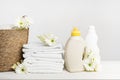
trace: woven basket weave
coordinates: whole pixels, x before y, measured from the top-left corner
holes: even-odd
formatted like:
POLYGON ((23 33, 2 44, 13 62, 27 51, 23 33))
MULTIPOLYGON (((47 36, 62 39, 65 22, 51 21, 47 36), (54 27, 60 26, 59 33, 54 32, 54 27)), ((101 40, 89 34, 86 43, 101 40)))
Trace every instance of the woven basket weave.
POLYGON ((24 43, 25 45, 28 41, 29 29, 19 30, 9 29, 11 30, 0 30, 0 71, 9 71, 13 70, 11 68, 11 66, 17 62, 19 62, 22 58, 22 47, 24 43))

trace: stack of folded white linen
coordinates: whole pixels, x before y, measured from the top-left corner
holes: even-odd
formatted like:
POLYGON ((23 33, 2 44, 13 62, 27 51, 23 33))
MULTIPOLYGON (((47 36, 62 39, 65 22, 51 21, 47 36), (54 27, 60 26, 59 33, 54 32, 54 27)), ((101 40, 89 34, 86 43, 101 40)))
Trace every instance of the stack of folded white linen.
POLYGON ((22 51, 24 52, 23 56, 24 58, 23 63, 24 63, 26 67, 28 72, 31 73, 48 73, 61 72, 63 71, 64 65, 63 55, 64 51, 62 45, 60 44, 56 44, 58 45, 52 46, 53 47, 43 45, 40 43, 31 43, 23 45, 23 47, 22 51))

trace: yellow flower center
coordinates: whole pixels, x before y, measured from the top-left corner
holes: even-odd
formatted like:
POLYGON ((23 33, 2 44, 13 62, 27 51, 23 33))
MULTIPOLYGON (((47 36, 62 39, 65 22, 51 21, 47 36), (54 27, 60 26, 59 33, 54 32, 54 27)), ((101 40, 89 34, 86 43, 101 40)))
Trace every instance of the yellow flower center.
POLYGON ((22 68, 21 71, 24 72, 25 70, 26 69, 22 68))
POLYGON ((90 66, 92 66, 92 63, 87 64, 90 66))
POLYGON ((51 42, 54 42, 54 39, 52 39, 51 42))
POLYGON ((23 25, 23 22, 18 23, 21 25, 23 25))

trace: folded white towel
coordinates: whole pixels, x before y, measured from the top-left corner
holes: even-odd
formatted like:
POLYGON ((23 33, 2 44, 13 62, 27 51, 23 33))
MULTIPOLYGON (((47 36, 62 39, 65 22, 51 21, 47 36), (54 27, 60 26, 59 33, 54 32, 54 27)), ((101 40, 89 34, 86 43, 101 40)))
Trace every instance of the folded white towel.
POLYGON ((23 64, 28 65, 37 65, 35 66, 42 65, 54 65, 63 66, 65 64, 63 63, 58 63, 54 62, 42 61, 34 61, 30 60, 32 61, 23 61, 23 64))
POLYGON ((47 67, 54 68, 58 69, 56 68, 63 69, 64 67, 64 65, 62 64, 57 65, 55 64, 44 64, 46 63, 42 64, 36 64, 24 63, 24 65, 28 68, 32 68, 43 67, 47 67))
POLYGON ((26 58, 30 57, 39 58, 49 58, 47 59, 51 58, 62 59, 62 54, 23 54, 23 57, 26 58))
POLYGON ((37 58, 29 57, 24 59, 25 62, 38 61, 45 61, 50 62, 63 63, 64 65, 64 60, 62 59, 57 59, 53 58, 55 59, 48 58, 50 59, 46 58, 37 58))
POLYGON ((61 54, 62 53, 63 55, 64 51, 65 50, 55 51, 50 51, 52 52, 48 51, 40 51, 38 52, 34 50, 34 51, 29 50, 31 51, 28 50, 24 50, 24 53, 31 54, 61 54))
POLYGON ((23 48, 22 51, 25 52, 52 52, 63 51, 63 49, 27 49, 23 48))
POLYGON ((26 62, 25 66, 28 68, 38 68, 42 67, 42 68, 44 67, 49 68, 47 67, 51 68, 58 69, 63 69, 64 67, 64 65, 57 65, 53 64, 55 65, 45 64, 27 64, 26 62))
POLYGON ((23 48, 32 49, 63 49, 63 48, 62 44, 59 43, 54 46, 46 46, 41 43, 35 42, 37 43, 33 42, 35 43, 31 43, 25 44, 24 43, 23 48))
POLYGON ((59 67, 50 67, 46 66, 42 67, 40 66, 38 67, 27 67, 28 70, 63 70, 63 68, 59 67))
POLYGON ((64 71, 62 70, 33 70, 29 69, 28 72, 30 73, 34 73, 32 74, 36 73, 35 74, 39 73, 37 74, 41 73, 45 74, 43 73, 47 74, 45 73, 51 73, 49 74, 54 73, 62 73, 64 71))

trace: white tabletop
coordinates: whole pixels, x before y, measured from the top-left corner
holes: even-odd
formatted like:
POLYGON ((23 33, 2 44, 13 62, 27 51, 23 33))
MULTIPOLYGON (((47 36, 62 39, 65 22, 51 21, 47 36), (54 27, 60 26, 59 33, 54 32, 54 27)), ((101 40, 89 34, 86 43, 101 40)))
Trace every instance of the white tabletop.
POLYGON ((13 80, 20 79, 40 79, 38 80, 42 79, 40 80, 47 79, 73 79, 71 80, 76 79, 93 79, 91 80, 96 79, 120 79, 120 61, 103 61, 102 64, 102 70, 99 72, 84 72, 74 73, 70 73, 64 70, 62 73, 50 74, 17 74, 13 72, 0 72, 0 80, 4 79, 8 80, 9 79, 15 79, 13 80))

